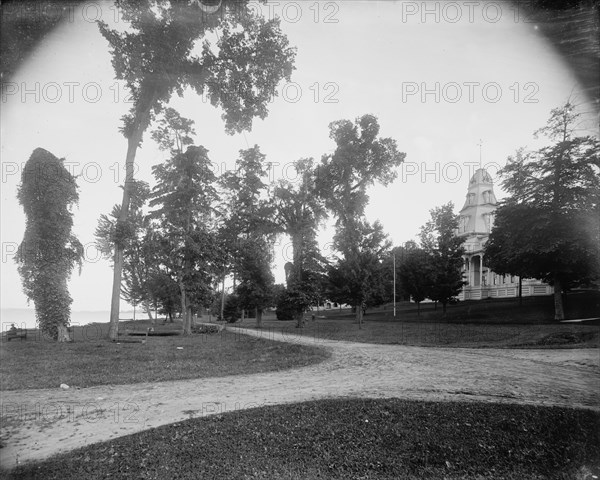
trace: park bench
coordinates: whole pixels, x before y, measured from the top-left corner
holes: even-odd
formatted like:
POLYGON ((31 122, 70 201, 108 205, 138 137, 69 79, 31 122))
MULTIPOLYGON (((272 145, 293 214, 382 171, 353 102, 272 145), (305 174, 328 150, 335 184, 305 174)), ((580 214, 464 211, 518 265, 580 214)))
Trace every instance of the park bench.
POLYGON ((16 328, 14 329, 9 329, 6 334, 7 341, 9 341, 14 338, 18 338, 25 339, 27 338, 27 329, 21 328, 16 328))

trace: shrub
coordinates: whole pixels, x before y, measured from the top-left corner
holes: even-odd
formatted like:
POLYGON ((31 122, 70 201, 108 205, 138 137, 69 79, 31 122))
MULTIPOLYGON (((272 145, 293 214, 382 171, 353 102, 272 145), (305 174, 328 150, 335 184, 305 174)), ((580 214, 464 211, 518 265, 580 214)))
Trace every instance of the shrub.
POLYGON ((219 333, 224 327, 219 324, 209 324, 203 323, 196 325, 192 325, 191 330, 193 334, 212 334, 219 333))

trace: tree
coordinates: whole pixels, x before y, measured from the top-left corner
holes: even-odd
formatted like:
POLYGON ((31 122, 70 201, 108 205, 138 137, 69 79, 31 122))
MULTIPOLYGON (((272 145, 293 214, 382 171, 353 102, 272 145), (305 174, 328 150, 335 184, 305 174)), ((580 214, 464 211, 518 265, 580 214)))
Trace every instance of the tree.
POLYGON ((150 275, 146 283, 146 289, 151 301, 158 313, 164 314, 172 324, 173 322, 173 316, 181 312, 181 294, 180 287, 176 280, 168 273, 160 270, 155 270, 150 275))
POLYGON ((67 282, 75 265, 82 266, 83 248, 78 239, 72 234, 73 216, 71 209, 78 200, 76 180, 64 166, 63 161, 42 148, 36 148, 25 165, 17 195, 19 202, 23 207, 26 217, 26 229, 15 259, 22 279, 24 292, 29 300, 33 300, 35 306, 36 320, 42 333, 60 342, 70 341, 67 329, 70 322, 70 307, 72 300, 67 287, 67 282))
POLYGON ((269 247, 264 240, 259 237, 255 237, 241 240, 236 261, 236 269, 238 273, 240 281, 235 290, 241 307, 245 309, 255 310, 256 326, 261 328, 263 310, 272 304, 274 280, 270 266, 272 260, 269 247))
POLYGON ((316 172, 316 188, 324 200, 326 206, 337 218, 337 222, 343 226, 349 226, 356 220, 363 216, 369 198, 366 192, 367 188, 376 183, 387 186, 397 177, 396 168, 403 162, 406 154, 397 151, 396 141, 391 138, 378 138, 380 128, 376 117, 372 115, 363 115, 353 123, 347 119, 333 122, 329 125, 330 137, 336 142, 336 148, 333 154, 323 156, 316 172))
POLYGON ((262 311, 269 303, 271 299, 270 289, 274 280, 270 270, 272 259, 272 248, 276 229, 273 220, 273 207, 267 199, 267 186, 265 182, 268 172, 265 160, 265 155, 261 153, 259 146, 239 151, 239 157, 236 162, 236 170, 225 172, 219 180, 224 191, 222 209, 230 212, 221 231, 224 252, 228 255, 230 267, 240 282, 236 289, 242 309, 256 309, 256 320, 259 327, 262 320, 262 311))
POLYGON ((434 283, 433 274, 434 273, 430 255, 424 249, 416 247, 405 250, 402 261, 398 267, 398 278, 401 286, 401 290, 407 293, 417 305, 417 311, 420 316, 420 303, 427 298, 431 287, 434 283))
POLYGON ((183 153, 184 148, 193 144, 193 140, 192 136, 196 133, 193 126, 195 122, 180 115, 178 111, 172 108, 167 108, 163 113, 162 117, 159 119, 157 127, 152 131, 151 135, 152 139, 156 142, 161 150, 168 151, 172 154, 183 153))
MULTIPOLYGON (((128 30, 112 29, 104 22, 98 22, 100 31, 109 44, 116 78, 123 81, 129 90, 132 104, 130 111, 124 116, 121 131, 128 142, 125 160, 125 182, 117 226, 118 231, 127 220, 131 196, 131 185, 134 178, 134 161, 144 133, 153 119, 165 107, 174 92, 181 96, 188 85, 199 95, 207 94, 212 106, 222 108, 227 134, 251 129, 253 117, 266 118, 268 102, 277 94, 276 87, 282 79, 290 79, 295 57, 295 50, 289 47, 287 39, 281 32, 278 19, 266 20, 253 13, 250 0, 223 0, 214 8, 208 9, 200 2, 184 2, 149 0, 116 0, 122 19, 128 23, 128 30), (201 51, 196 54, 193 47, 202 44, 201 51), (212 33, 218 41, 212 42, 212 33)), ((119 304, 124 246, 118 242, 115 246, 114 267, 109 337, 115 340, 118 335, 119 304)))
POLYGON ((356 306, 357 321, 360 329, 362 323, 363 308, 369 298, 373 298, 373 287, 365 279, 375 277, 383 245, 384 237, 381 226, 376 222, 372 227, 364 219, 364 212, 368 201, 367 188, 375 183, 387 186, 397 177, 396 169, 404 160, 405 154, 397 151, 396 141, 390 138, 379 138, 379 126, 376 116, 364 115, 354 122, 343 120, 333 122, 329 125, 331 138, 336 142, 336 148, 333 154, 323 156, 321 162, 316 171, 316 190, 324 201, 326 208, 336 216, 336 248, 343 254, 337 266, 329 275, 332 285, 345 278, 352 283, 351 287, 330 288, 330 293, 347 299, 346 303, 356 306))
POLYGON ((157 207, 149 216, 155 220, 156 234, 161 245, 157 261, 163 263, 169 275, 176 281, 180 288, 183 333, 187 335, 191 334, 192 312, 199 306, 206 306, 210 304, 214 277, 221 267, 220 253, 215 239, 216 223, 214 212, 214 204, 216 200, 215 177, 210 164, 207 150, 203 147, 189 146, 185 153, 178 153, 164 163, 153 167, 153 173, 157 181, 152 191, 151 207, 157 207))
POLYGON ((363 313, 368 306, 375 306, 384 302, 385 279, 384 268, 384 260, 387 255, 390 244, 385 235, 381 224, 377 221, 372 225, 364 220, 355 225, 355 230, 351 231, 344 229, 339 231, 334 238, 335 247, 338 251, 347 253, 339 259, 336 264, 330 267, 328 274, 329 283, 327 293, 328 297, 335 302, 349 304, 355 309, 358 326, 362 328, 363 313))
POLYGON ((322 278, 325 272, 324 261, 319 252, 316 240, 318 224, 325 216, 326 212, 322 200, 317 194, 315 180, 314 160, 310 158, 295 161, 296 181, 292 182, 287 179, 280 179, 274 188, 273 197, 276 215, 276 222, 280 230, 291 238, 292 244, 292 262, 286 279, 288 294, 281 298, 280 310, 284 311, 283 303, 288 302, 291 309, 295 311, 294 317, 301 327, 304 312, 313 304, 319 301, 322 278))
POLYGON ((115 245, 119 243, 123 245, 123 279, 121 291, 121 297, 134 306, 141 304, 151 320, 152 318, 150 304, 151 303, 147 283, 154 267, 153 262, 155 253, 147 241, 148 231, 148 223, 143 210, 150 194, 150 189, 148 183, 141 181, 134 181, 131 187, 131 196, 130 207, 126 223, 122 223, 119 232, 120 238, 116 239, 117 231, 117 221, 120 215, 121 205, 114 205, 110 215, 102 214, 99 219, 95 234, 97 248, 106 259, 114 258, 115 245))
POLYGON ((500 172, 503 178, 502 186, 510 195, 496 211, 495 223, 486 246, 486 256, 490 265, 497 272, 542 279, 554 286, 555 320, 564 320, 562 293, 571 287, 587 283, 600 277, 600 143, 597 138, 586 136, 574 137, 579 116, 572 103, 568 100, 563 106, 552 110, 546 126, 535 132, 535 136, 544 135, 553 143, 530 153, 521 148, 514 157, 509 157, 507 164, 500 172))
POLYGON ((458 228, 458 216, 454 214, 454 207, 453 202, 430 210, 431 219, 421 228, 420 236, 421 246, 429 257, 432 284, 427 289, 426 296, 432 300, 442 303, 444 316, 448 302, 459 293, 465 283, 462 277, 462 271, 464 249, 462 239, 455 234, 458 228))

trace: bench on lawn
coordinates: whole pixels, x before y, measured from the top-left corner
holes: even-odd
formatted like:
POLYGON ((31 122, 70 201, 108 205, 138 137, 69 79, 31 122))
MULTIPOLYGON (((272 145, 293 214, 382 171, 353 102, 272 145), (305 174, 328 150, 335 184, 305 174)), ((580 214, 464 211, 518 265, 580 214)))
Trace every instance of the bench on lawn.
POLYGON ((7 341, 9 341, 14 338, 18 338, 25 339, 27 338, 27 329, 21 328, 12 328, 7 331, 6 335, 7 341))

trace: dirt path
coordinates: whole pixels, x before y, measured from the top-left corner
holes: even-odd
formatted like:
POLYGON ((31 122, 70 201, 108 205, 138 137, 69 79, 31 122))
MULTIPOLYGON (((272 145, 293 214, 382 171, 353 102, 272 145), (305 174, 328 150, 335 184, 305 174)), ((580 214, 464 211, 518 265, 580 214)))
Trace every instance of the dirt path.
POLYGON ((481 401, 582 407, 600 410, 600 365, 598 349, 538 350, 431 348, 340 342, 286 334, 229 328, 238 332, 279 341, 317 345, 331 350, 333 356, 325 362, 304 368, 268 373, 193 380, 61 390, 55 389, 8 391, 2 393, 2 439, 5 446, 0 451, 0 466, 10 469, 19 462, 41 459, 85 445, 194 417, 268 405, 337 397, 404 398, 408 399, 481 401))

